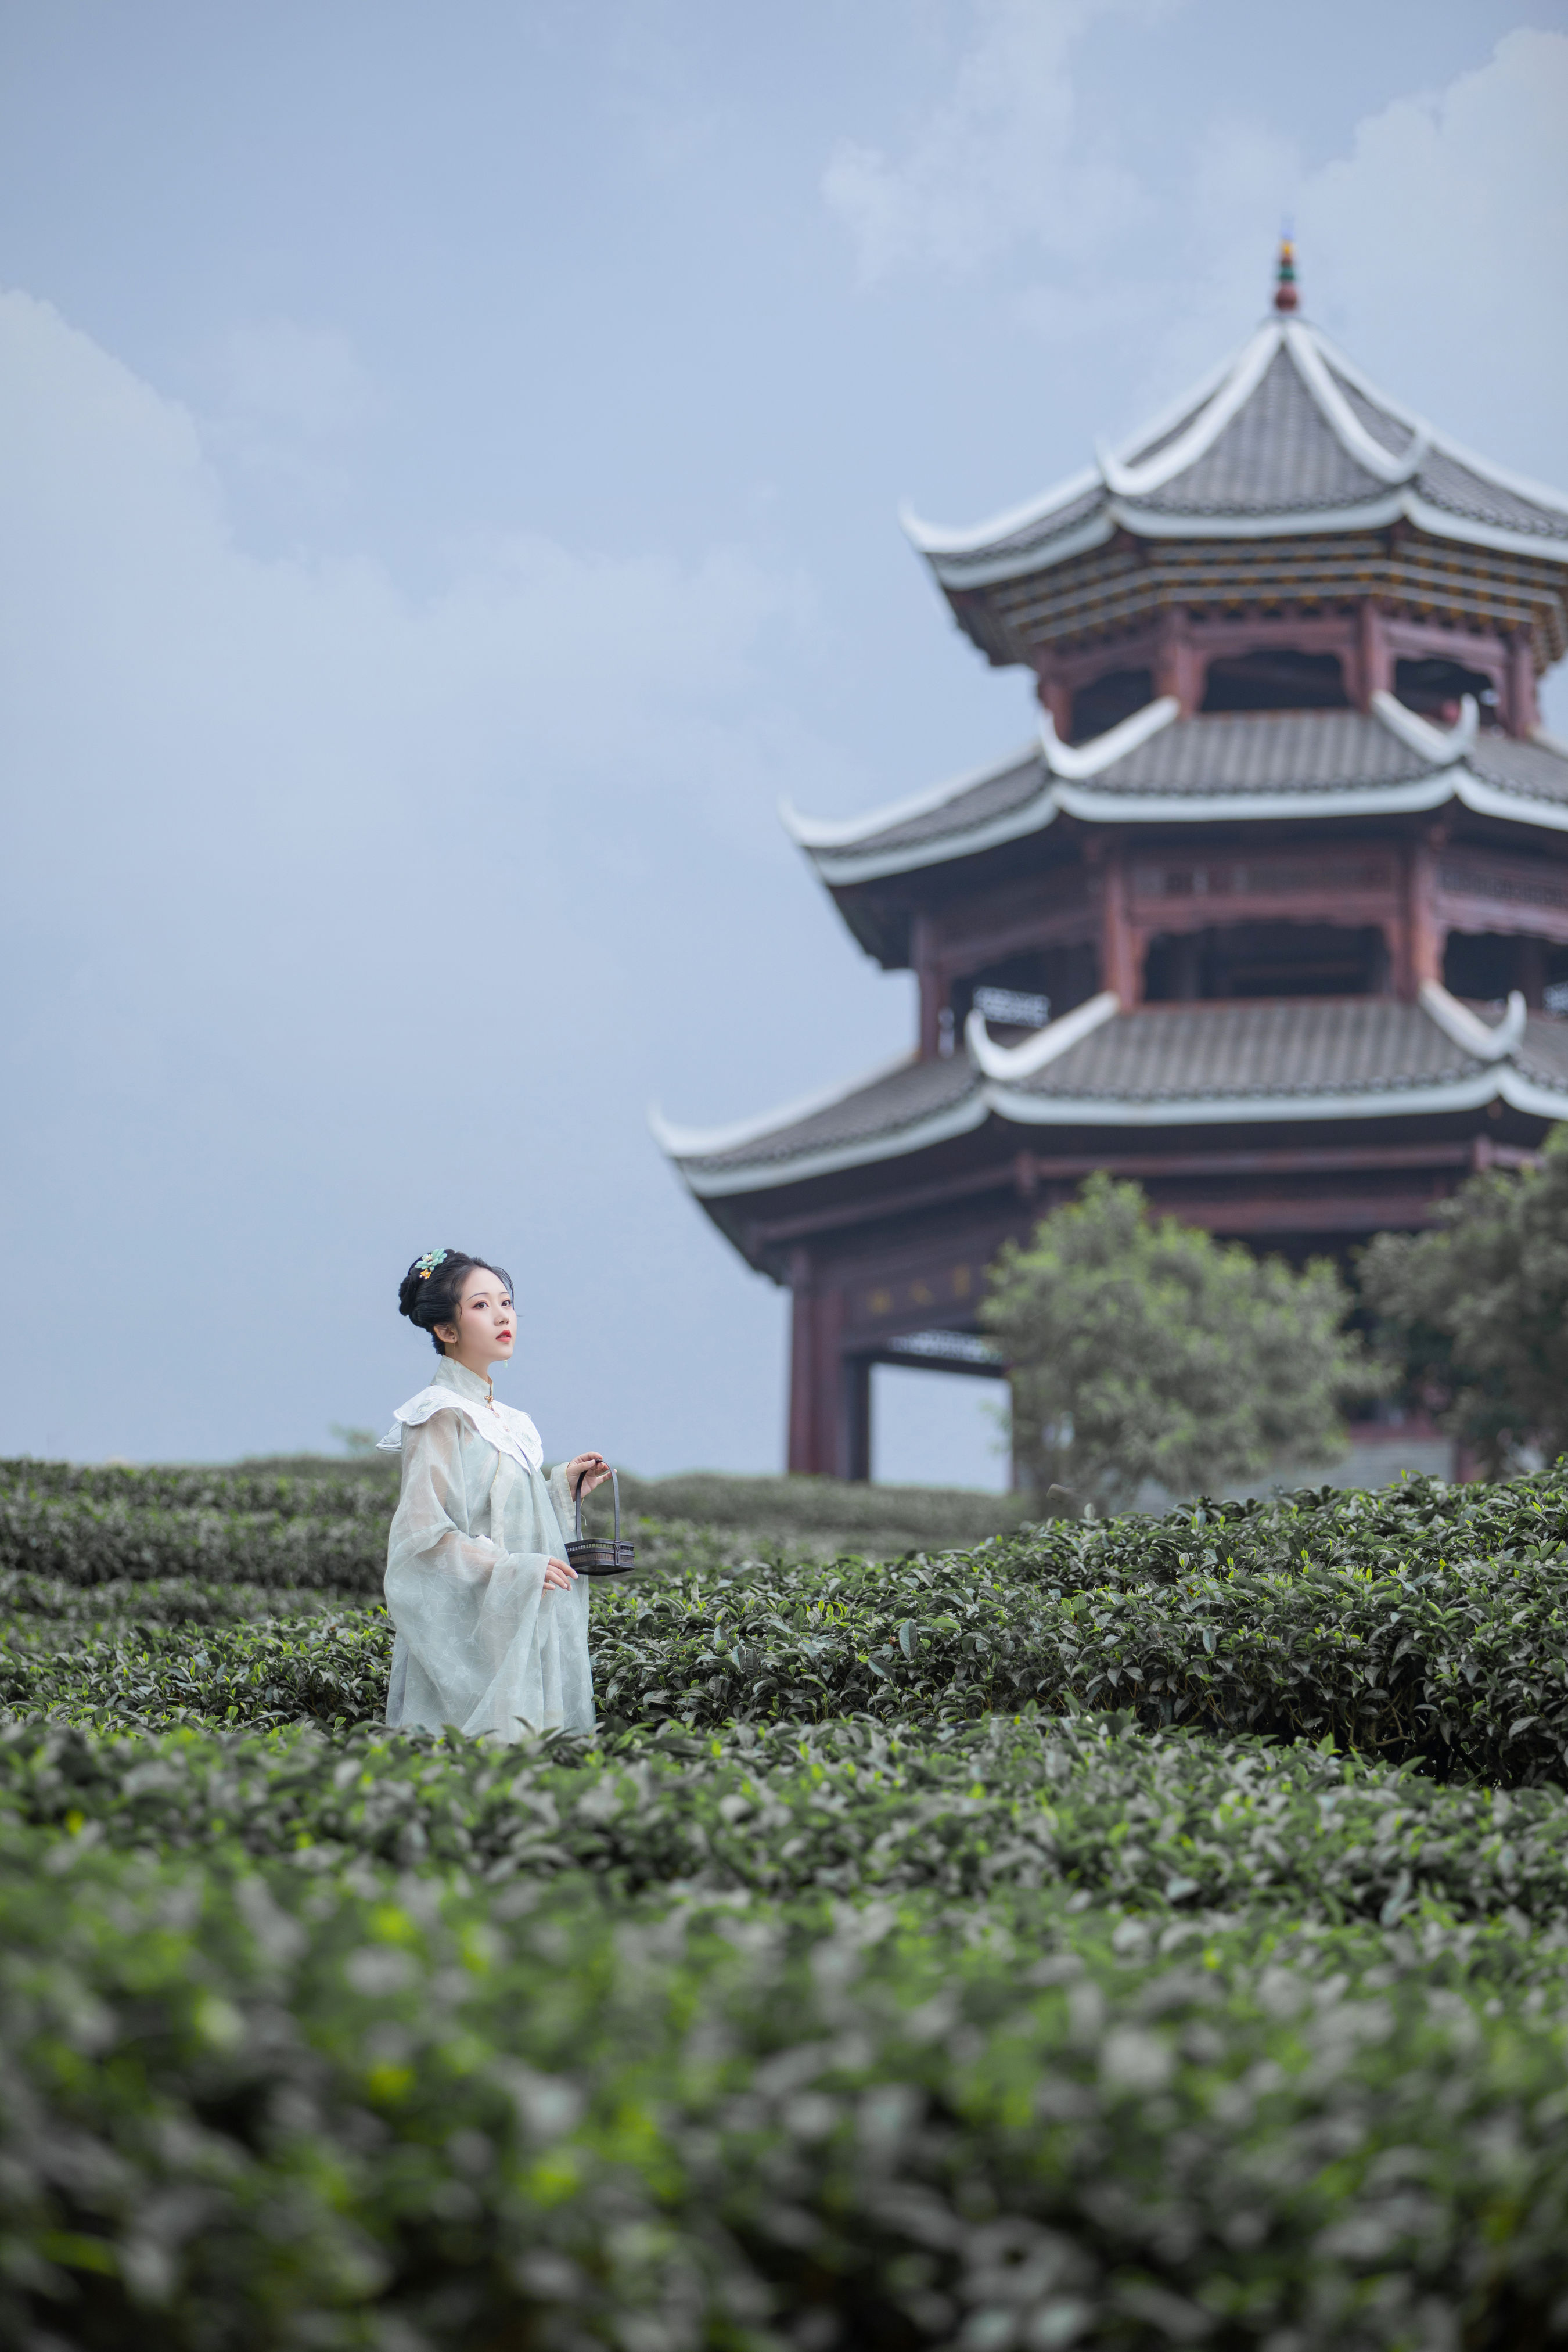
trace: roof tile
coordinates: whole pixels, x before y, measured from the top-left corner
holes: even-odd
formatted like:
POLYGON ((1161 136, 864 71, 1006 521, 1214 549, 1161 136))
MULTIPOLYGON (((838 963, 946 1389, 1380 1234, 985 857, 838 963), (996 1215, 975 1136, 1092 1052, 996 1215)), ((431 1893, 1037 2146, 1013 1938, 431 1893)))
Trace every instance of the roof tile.
POLYGON ((1203 796, 1240 793, 1324 791, 1400 782, 1426 773, 1431 763, 1378 720, 1352 709, 1199 716, 1174 721, 1092 779, 1095 792, 1203 796))
POLYGON ((954 1106, 977 1090, 979 1079, 964 1055, 908 1063, 862 1087, 849 1089, 837 1102, 740 1145, 709 1155, 682 1156, 681 1166, 695 1176, 786 1160, 884 1135, 890 1138, 954 1106))
POLYGON ((1385 495, 1387 486, 1351 457, 1323 417, 1286 350, 1279 351, 1248 399, 1203 455, 1159 488, 1128 502, 1157 512, 1200 515, 1279 514, 1352 507, 1385 495))
POLYGON ((1017 1088, 1029 1095, 1178 1104, 1184 1100, 1394 1090, 1462 1077, 1483 1066, 1452 1042, 1419 1007, 1387 999, 1361 998, 1143 1007, 1111 1020, 1017 1088))
POLYGON ((1568 803, 1568 756, 1542 743, 1514 740, 1500 733, 1481 733, 1466 755, 1466 765, 1485 781, 1502 791, 1560 804, 1568 803))

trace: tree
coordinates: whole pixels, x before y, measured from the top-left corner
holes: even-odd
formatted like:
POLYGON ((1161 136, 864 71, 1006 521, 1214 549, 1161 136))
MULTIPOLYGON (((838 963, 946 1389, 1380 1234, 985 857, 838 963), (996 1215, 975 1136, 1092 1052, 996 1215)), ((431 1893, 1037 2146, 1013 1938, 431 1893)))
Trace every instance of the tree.
POLYGON ((1351 1301, 1331 1263, 1314 1260, 1302 1274, 1169 1219, 1152 1220, 1142 1187, 1095 1174, 1076 1200, 1046 1216, 1028 1244, 1006 1244, 994 1266, 982 1317, 1011 1367, 1016 1455, 1039 1493, 1058 1480, 1110 1507, 1127 1503, 1145 1479, 1180 1494, 1259 1474, 1279 1460, 1322 1460, 1343 1447, 1340 1399, 1385 1384, 1358 1340, 1340 1328, 1351 1301))
POLYGON ((1519 1467, 1531 1447, 1551 1457, 1568 1450, 1568 1127, 1551 1132, 1538 1167, 1514 1173, 1493 1170, 1474 1176, 1439 1210, 1436 1229, 1420 1235, 1382 1234, 1362 1255, 1363 1296, 1384 1321, 1383 1343, 1402 1359, 1407 1384, 1475 1454, 1485 1475, 1496 1477, 1519 1467))

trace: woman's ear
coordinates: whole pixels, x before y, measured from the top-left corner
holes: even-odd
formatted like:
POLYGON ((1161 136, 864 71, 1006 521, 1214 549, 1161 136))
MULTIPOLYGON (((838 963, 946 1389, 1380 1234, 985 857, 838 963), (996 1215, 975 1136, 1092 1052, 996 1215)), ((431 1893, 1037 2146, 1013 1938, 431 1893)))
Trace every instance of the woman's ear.
POLYGON ((458 1332, 455 1323, 446 1322, 434 1328, 434 1336, 445 1345, 452 1345, 458 1343, 458 1332))

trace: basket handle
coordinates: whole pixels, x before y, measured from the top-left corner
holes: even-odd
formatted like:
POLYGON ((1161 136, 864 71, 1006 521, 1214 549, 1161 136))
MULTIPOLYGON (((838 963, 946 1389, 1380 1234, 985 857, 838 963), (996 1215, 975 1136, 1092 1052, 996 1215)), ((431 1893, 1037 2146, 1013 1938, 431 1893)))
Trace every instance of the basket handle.
MULTIPOLYGON (((579 1474, 574 1489, 575 1518, 574 1523, 574 1541, 583 1541, 582 1514, 583 1501, 583 1486, 586 1473, 579 1474)), ((610 1474, 612 1483, 615 1517, 614 1540, 618 1549, 620 1539, 620 1512, 618 1485, 618 1473, 612 1467, 610 1474)))

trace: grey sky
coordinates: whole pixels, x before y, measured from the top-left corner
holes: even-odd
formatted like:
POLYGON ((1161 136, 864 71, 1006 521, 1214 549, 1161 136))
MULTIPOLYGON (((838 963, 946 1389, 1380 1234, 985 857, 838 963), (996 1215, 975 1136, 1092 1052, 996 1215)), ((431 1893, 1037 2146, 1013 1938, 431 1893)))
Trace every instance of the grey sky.
MULTIPOLYGON (((1568 481, 1568 37, 1564 9, 1405 0, 1300 10, 1265 0, 859 0, 847 5, 229 5, 6 1, 0 9, 0 535, 6 1255, 26 1311, 0 1390, 0 1449, 188 1457, 328 1443, 330 1423, 381 1423, 424 1371, 393 1296, 412 1255, 446 1241, 499 1253, 518 1277, 526 1332, 507 1393, 533 1409, 553 1451, 592 1442, 642 1467, 775 1465, 782 1425, 783 1300, 740 1266, 671 1181, 643 1125, 650 1097, 683 1123, 740 1117, 874 1063, 907 1040, 910 984, 867 967, 783 838, 773 803, 845 814, 984 761, 1027 734, 1029 694, 959 641, 894 522, 901 496, 932 520, 964 523, 1045 488, 1223 356, 1262 310, 1280 215, 1294 215, 1307 309, 1386 387, 1505 466, 1568 481)), ((889 1378, 880 1475, 987 1476, 979 1384, 889 1378)))

